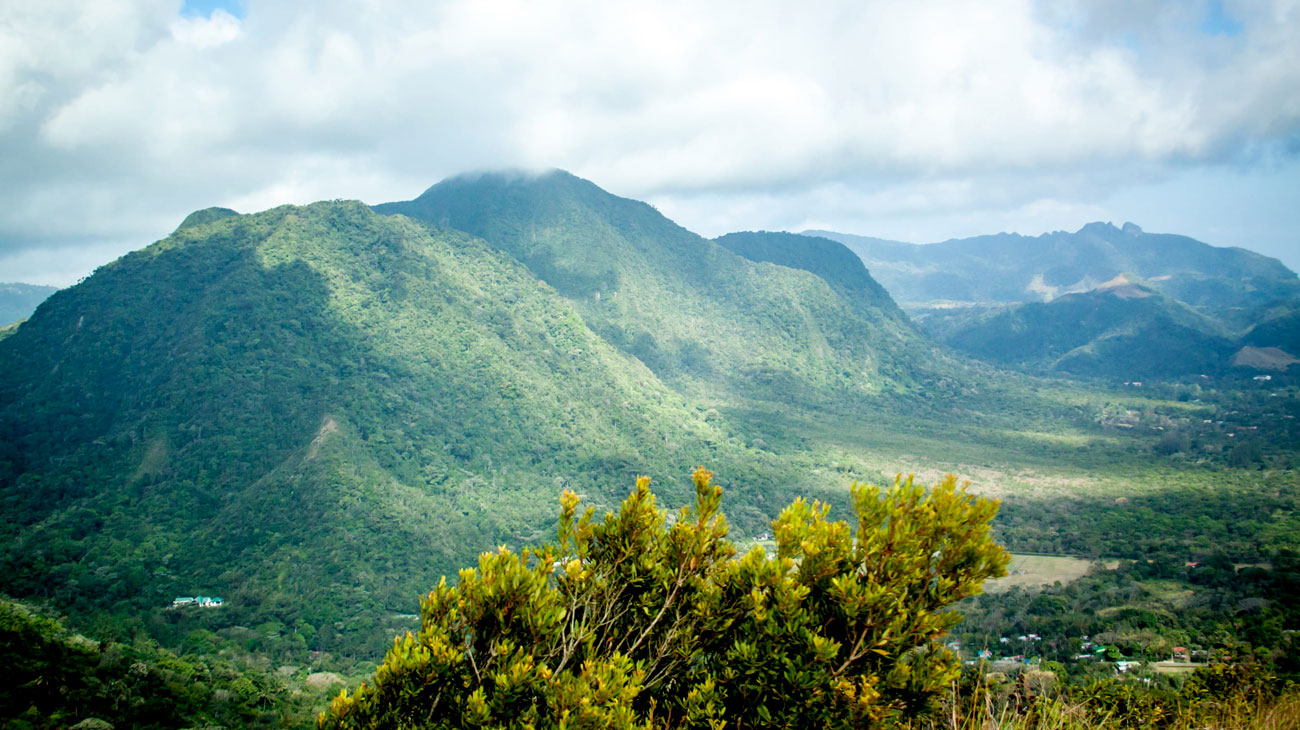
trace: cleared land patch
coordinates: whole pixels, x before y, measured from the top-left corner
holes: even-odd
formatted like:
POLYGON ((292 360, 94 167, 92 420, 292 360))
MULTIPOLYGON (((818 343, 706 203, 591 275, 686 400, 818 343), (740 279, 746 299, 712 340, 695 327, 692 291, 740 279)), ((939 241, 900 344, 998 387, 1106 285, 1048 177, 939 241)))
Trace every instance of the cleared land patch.
POLYGON ((1087 574, 1097 561, 1109 568, 1114 568, 1118 561, 1109 560, 1095 561, 1080 558, 1056 556, 1013 554, 1006 577, 989 581, 985 585, 986 592, 996 592, 1009 590, 1013 587, 1032 588, 1051 585, 1058 581, 1065 585, 1087 574))

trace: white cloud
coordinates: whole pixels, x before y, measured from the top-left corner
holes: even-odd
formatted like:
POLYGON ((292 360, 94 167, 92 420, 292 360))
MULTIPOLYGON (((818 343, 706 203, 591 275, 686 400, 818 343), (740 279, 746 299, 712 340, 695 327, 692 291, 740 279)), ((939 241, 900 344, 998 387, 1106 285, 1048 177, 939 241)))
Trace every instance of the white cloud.
POLYGON ((236 39, 240 33, 240 24, 238 20, 223 9, 217 9, 208 17, 178 17, 171 22, 170 29, 173 39, 180 43, 199 49, 214 48, 236 39))
POLYGON ((1028 0, 831 2, 798 7, 774 0, 728 3, 463 0, 432 4, 401 0, 290 2, 249 1, 241 19, 219 10, 208 17, 181 16, 177 0, 47 1, 0 6, 0 190, 0 237, 12 250, 110 237, 132 248, 166 232, 190 209, 223 203, 242 210, 326 197, 407 198, 449 173, 495 166, 559 166, 625 195, 652 198, 689 226, 794 227, 805 221, 869 225, 873 220, 994 222, 1016 214, 1035 221, 1090 212, 1118 185, 1167 177, 1189 167, 1239 163, 1294 141, 1300 132, 1300 8, 1294 0, 1224 4, 1237 32, 1206 33, 1202 6, 1171 1, 1035 3, 1028 0))

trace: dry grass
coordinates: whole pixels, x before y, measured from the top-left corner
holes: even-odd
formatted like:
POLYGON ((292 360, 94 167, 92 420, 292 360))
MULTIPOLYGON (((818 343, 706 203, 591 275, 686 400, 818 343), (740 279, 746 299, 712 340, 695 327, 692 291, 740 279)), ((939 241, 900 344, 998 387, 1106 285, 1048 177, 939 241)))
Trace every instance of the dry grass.
MULTIPOLYGON (((1094 561, 1068 557, 1013 554, 1011 562, 1008 567, 1008 575, 999 579, 988 581, 985 586, 986 592, 995 592, 1007 590, 1013 587, 1031 588, 1051 585, 1058 581, 1067 584, 1084 576, 1092 569, 1094 561)), ((1114 567, 1116 561, 1104 561, 1105 567, 1114 567)))
POLYGON ((1014 702, 995 702, 991 695, 976 699, 975 703, 950 703, 946 715, 910 723, 907 727, 913 730, 1300 730, 1300 690, 1291 690, 1276 698, 1262 698, 1252 702, 1201 702, 1122 716, 1114 712, 1103 712, 1082 702, 1073 702, 1057 698, 1040 698, 1019 706, 1014 702))

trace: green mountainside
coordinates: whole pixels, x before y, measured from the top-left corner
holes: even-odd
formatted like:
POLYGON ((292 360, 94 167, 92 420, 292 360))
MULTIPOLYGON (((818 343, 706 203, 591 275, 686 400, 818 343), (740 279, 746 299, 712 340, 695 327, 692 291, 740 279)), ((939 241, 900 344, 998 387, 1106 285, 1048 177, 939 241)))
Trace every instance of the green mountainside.
POLYGON ((1107 223, 1089 223, 1076 232, 1059 231, 1031 237, 1005 233, 917 245, 818 230, 804 232, 842 242, 860 256, 877 279, 909 311, 933 302, 998 303, 1046 301, 1066 293, 1088 291, 1124 272, 1136 276, 1163 293, 1224 321, 1245 326, 1247 317, 1258 307, 1278 300, 1300 298, 1300 282, 1296 274, 1275 259, 1240 248, 1216 247, 1185 236, 1147 233, 1130 222, 1119 228, 1107 223))
POLYGON ((1263 309, 1256 315, 1254 323, 1242 338, 1243 344, 1259 348, 1279 348, 1293 354, 1300 354, 1300 302, 1283 302, 1263 309))
POLYGON ((667 500, 684 499, 692 467, 706 463, 727 475, 738 534, 757 534, 795 493, 843 499, 843 485, 813 480, 794 438, 778 453, 736 413, 768 403, 811 419, 821 412, 939 397, 953 385, 932 382, 955 367, 917 334, 888 301, 866 307, 860 295, 806 271, 748 260, 676 226, 643 203, 617 198, 565 173, 536 178, 488 176, 448 180, 405 208, 488 238, 347 202, 288 206, 252 215, 199 211, 169 237, 104 267, 79 285, 57 293, 0 344, 0 538, 0 592, 45 598, 78 615, 148 616, 150 634, 179 640, 190 629, 265 625, 285 646, 373 654, 424 591, 492 545, 536 542, 551 529, 558 492, 572 488, 597 506, 613 506, 634 474, 650 474, 667 500), (222 595, 227 604, 197 625, 162 611, 176 595, 222 595))
POLYGON ((1088 292, 1063 295, 1049 302, 1020 304, 984 309, 937 310, 922 321, 925 327, 954 349, 989 362, 1026 371, 1135 380, 1222 372, 1236 347, 1213 323, 1187 306, 1148 287, 1118 277, 1107 285, 1088 292))
POLYGON ((226 218, 238 216, 238 212, 231 209, 220 207, 210 207, 192 212, 186 217, 178 227, 177 231, 183 230, 190 227, 199 226, 226 218))
POLYGON ((884 288, 873 279, 859 257, 841 243, 828 239, 781 232, 735 232, 715 239, 716 243, 751 261, 768 262, 813 273, 822 278, 845 297, 881 311, 901 320, 905 316, 884 288))
MULTIPOLYGON (((0 328, 28 317, 40 303, 57 290, 56 287, 18 283, 0 283, 0 328)), ((0 339, 5 335, 0 334, 0 339)))
POLYGON ((669 493, 697 462, 731 462, 759 493, 779 482, 778 471, 750 458, 724 417, 686 403, 638 362, 594 336, 571 305, 511 259, 463 233, 431 230, 409 219, 376 215, 358 203, 323 203, 196 225, 107 266, 76 287, 58 293, 0 347, 0 496, 5 514, 2 591, 56 597, 65 605, 141 609, 200 592, 282 603, 288 625, 301 616, 318 627, 381 610, 411 613, 415 596, 487 546, 535 538, 549 523, 562 484, 597 499, 638 472, 651 474, 669 493))
POLYGON ((589 182, 555 170, 541 175, 487 174, 454 178, 437 184, 413 201, 375 206, 378 212, 404 214, 436 225, 470 232, 518 260, 568 299, 593 331, 682 391, 722 405, 750 399, 841 407, 885 393, 901 393, 929 387, 947 365, 903 320, 881 292, 877 306, 865 307, 837 284, 814 273, 751 261, 674 224, 648 204, 611 195, 589 182))

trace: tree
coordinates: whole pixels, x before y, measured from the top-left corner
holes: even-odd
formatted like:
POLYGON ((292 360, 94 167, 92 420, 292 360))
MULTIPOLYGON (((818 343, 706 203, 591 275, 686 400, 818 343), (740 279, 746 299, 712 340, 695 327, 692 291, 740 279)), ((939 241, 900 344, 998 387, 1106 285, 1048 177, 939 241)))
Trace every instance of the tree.
POLYGON ((373 680, 350 696, 344 691, 320 718, 321 729, 384 728, 541 727, 569 728, 874 727, 894 717, 925 713, 957 674, 956 661, 939 640, 961 618, 945 606, 979 592, 984 579, 1004 575, 1008 556, 988 534, 998 503, 971 496, 951 475, 929 490, 900 479, 890 489, 853 485, 851 497, 858 528, 829 518, 829 506, 796 499, 774 522, 775 556, 757 547, 740 557, 727 539, 728 525, 720 511, 721 491, 702 467, 694 474, 695 504, 668 520, 643 477, 618 511, 596 522, 592 508, 579 515, 579 497, 564 492, 556 544, 480 555, 478 569, 463 570, 455 587, 444 581, 421 601, 422 629, 397 639, 373 680))

